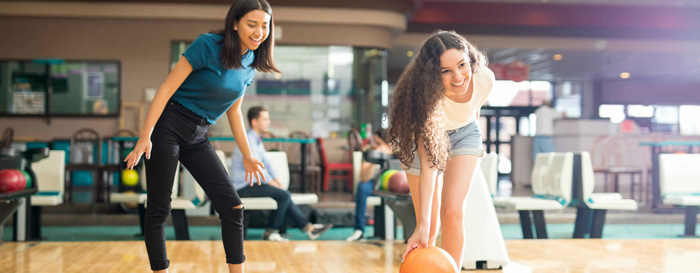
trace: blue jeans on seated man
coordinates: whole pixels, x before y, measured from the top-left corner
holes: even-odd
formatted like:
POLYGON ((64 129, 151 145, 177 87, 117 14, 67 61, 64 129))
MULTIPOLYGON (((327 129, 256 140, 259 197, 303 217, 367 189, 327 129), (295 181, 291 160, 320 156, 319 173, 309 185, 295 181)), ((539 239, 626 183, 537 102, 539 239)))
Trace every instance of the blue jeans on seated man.
MULTIPOLYGON (((364 234, 366 220, 367 198, 373 195, 372 191, 374 186, 374 180, 370 180, 368 181, 359 183, 357 187, 355 198, 356 205, 354 227, 355 231, 359 231, 364 234)), ((357 240, 361 238, 361 234, 360 238, 352 239, 357 240)), ((347 239, 350 240, 350 238, 347 239)))
POLYGON ((290 193, 284 190, 267 184, 259 185, 243 188, 238 191, 240 197, 271 197, 277 202, 277 209, 270 214, 269 225, 269 229, 279 230, 284 223, 285 217, 289 217, 294 227, 302 228, 305 227, 308 221, 300 209, 292 202, 290 193))
POLYGON ((533 140, 533 164, 538 153, 547 153, 556 152, 556 149, 552 136, 535 136, 533 140))
POLYGON ((263 239, 267 240, 266 236, 274 235, 279 236, 279 231, 283 224, 286 217, 289 217, 294 227, 299 228, 309 236, 309 239, 314 240, 332 228, 332 224, 322 225, 318 226, 311 224, 299 208, 299 207, 292 202, 290 192, 268 184, 264 184, 260 186, 245 187, 237 191, 240 197, 269 197, 274 199, 277 204, 277 210, 273 211, 270 215, 268 231, 263 235, 263 239))

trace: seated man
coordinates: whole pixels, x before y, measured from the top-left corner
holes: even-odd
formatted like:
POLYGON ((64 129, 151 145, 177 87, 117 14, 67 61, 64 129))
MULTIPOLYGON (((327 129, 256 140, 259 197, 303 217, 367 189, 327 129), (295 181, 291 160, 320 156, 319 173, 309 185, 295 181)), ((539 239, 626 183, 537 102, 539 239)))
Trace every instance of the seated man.
MULTIPOLYGON (((357 241, 363 239, 363 236, 365 228, 365 216, 367 205, 367 198, 372 195, 372 193, 374 186, 374 179, 379 166, 377 165, 363 160, 360 172, 360 182, 357 186, 355 197, 356 207, 356 212, 354 224, 354 231, 352 235, 345 240, 348 241, 357 241)), ((363 150, 370 149, 389 154, 393 153, 391 148, 385 141, 383 131, 375 131, 371 144, 363 150)))
POLYGON ((252 187, 245 179, 245 173, 242 158, 242 154, 237 145, 232 156, 231 176, 233 185, 241 198, 250 197, 272 197, 277 203, 277 209, 270 214, 269 227, 263 236, 263 240, 278 241, 289 241, 278 233, 284 223, 285 217, 289 217, 295 227, 299 228, 306 233, 310 240, 315 240, 324 233, 332 228, 332 224, 322 225, 315 225, 309 222, 298 207, 292 202, 290 193, 282 188, 273 169, 262 142, 261 134, 267 132, 270 122, 269 112, 263 106, 257 106, 249 109, 247 116, 251 128, 247 133, 249 144, 251 148, 252 156, 261 161, 265 168, 263 171, 265 177, 262 185, 258 186, 256 181, 252 187))

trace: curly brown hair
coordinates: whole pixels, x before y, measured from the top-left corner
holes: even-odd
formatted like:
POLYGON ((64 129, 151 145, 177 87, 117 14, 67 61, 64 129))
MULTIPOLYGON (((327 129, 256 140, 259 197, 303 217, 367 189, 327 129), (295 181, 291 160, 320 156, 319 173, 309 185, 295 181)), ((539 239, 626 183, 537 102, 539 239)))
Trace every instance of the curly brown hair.
POLYGON ((449 157, 450 143, 445 129, 444 112, 441 103, 445 90, 440 78, 440 58, 444 52, 450 49, 465 50, 469 56, 472 73, 478 72, 479 68, 487 65, 487 60, 484 54, 471 44, 462 36, 452 31, 437 30, 423 44, 418 53, 403 72, 399 79, 389 107, 390 126, 389 131, 389 142, 392 146, 398 159, 406 166, 410 166, 415 159, 413 154, 417 149, 418 138, 422 140, 427 153, 427 161, 434 167, 441 171, 445 170, 449 157))

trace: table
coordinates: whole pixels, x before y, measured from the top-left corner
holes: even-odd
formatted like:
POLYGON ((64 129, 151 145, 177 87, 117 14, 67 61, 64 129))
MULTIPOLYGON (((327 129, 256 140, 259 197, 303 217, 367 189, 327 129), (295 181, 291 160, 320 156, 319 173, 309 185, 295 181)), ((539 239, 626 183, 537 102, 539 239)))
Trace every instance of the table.
MULTIPOLYGON (((306 179, 306 155, 306 145, 316 143, 316 139, 312 138, 263 138, 263 141, 268 142, 275 142, 298 143, 301 145, 301 187, 302 187, 301 191, 305 193, 306 179)), ((134 141, 132 142, 138 141, 138 137, 112 137, 111 140, 115 141, 120 143, 120 149, 124 142, 134 141)), ((235 141, 235 137, 228 137, 221 136, 217 137, 209 137, 209 141, 235 141)), ((120 154, 118 158, 123 158, 120 154)))
POLYGON ((640 142, 639 145, 642 146, 650 146, 652 150, 651 160, 652 164, 652 208, 657 209, 661 207, 660 185, 659 178, 660 180, 659 169, 659 156, 663 147, 667 147, 671 146, 678 147, 687 147, 690 149, 696 146, 700 146, 700 141, 686 141, 681 140, 677 141, 670 141, 648 142, 640 142))

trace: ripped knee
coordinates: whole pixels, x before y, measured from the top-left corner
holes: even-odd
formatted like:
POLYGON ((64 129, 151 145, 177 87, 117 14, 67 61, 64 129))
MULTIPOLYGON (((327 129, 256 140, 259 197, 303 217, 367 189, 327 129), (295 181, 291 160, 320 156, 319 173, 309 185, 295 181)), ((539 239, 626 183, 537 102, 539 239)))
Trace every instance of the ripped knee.
POLYGON ((231 209, 223 213, 220 212, 220 219, 224 221, 241 227, 243 226, 244 212, 244 206, 245 205, 241 204, 236 206, 231 207, 231 209))

